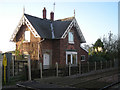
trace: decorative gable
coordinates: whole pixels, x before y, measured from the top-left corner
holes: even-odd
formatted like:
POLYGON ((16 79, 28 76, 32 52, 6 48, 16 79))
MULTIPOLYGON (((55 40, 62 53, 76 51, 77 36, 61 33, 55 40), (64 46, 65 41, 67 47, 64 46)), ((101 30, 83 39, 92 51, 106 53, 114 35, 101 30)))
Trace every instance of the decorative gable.
POLYGON ((27 16, 23 15, 22 18, 21 18, 19 23, 18 24, 18 25, 14 31, 14 32, 11 37, 10 41, 15 41, 15 38, 17 34, 20 29, 20 28, 22 25, 26 25, 30 30, 34 36, 35 37, 41 37, 39 35, 29 21, 26 17, 27 16))
POLYGON ((21 26, 26 24, 26 25, 32 33, 36 39, 38 37, 49 39, 62 39, 60 38, 64 39, 73 26, 75 27, 80 38, 81 39, 81 43, 85 43, 86 42, 80 28, 79 27, 79 26, 75 18, 76 17, 72 17, 59 20, 53 21, 47 19, 43 19, 33 16, 26 14, 24 14, 21 19, 12 36, 10 40, 10 41, 14 41, 15 43, 15 39, 16 35, 20 29, 21 26))
POLYGON ((70 31, 71 30, 73 26, 77 29, 78 35, 79 35, 81 39, 81 43, 85 43, 86 42, 84 37, 78 24, 75 18, 74 18, 66 30, 61 38, 63 38, 64 39, 70 31))

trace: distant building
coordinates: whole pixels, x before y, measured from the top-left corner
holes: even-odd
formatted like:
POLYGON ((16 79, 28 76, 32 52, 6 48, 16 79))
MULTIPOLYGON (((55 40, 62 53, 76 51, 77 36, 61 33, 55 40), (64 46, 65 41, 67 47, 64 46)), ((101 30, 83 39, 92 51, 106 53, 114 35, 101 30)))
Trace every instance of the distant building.
POLYGON ((11 41, 15 42, 16 44, 16 49, 20 51, 20 53, 25 54, 30 54, 31 61, 32 60, 36 60, 36 61, 40 60, 43 64, 44 68, 48 68, 55 64, 57 62, 61 65, 68 65, 68 63, 71 63, 73 66, 78 64, 78 62, 85 61, 88 59, 88 52, 81 47, 80 48, 81 43, 85 43, 86 42, 84 37, 79 26, 75 17, 71 17, 57 20, 54 20, 54 12, 51 12, 50 15, 50 19, 47 19, 46 16, 46 10, 44 7, 43 12, 43 18, 40 18, 30 15, 24 13, 15 31, 12 36, 11 41), (45 67, 46 66, 48 67, 45 67))

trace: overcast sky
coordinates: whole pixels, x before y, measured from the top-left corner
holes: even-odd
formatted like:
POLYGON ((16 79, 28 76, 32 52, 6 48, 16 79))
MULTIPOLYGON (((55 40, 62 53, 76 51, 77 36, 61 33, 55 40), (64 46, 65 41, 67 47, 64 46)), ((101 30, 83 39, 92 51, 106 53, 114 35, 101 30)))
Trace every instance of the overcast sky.
MULTIPOLYGON (((93 2, 87 2, 87 0, 85 0, 86 2, 77 1, 75 0, 74 2, 71 0, 68 2, 59 1, 53 0, 46 0, 42 1, 36 0, 22 0, 18 1, 14 0, 11 0, 11 2, 8 0, 1 0, 0 3, 0 51, 6 52, 7 51, 15 50, 15 44, 12 42, 10 42, 11 35, 12 35, 20 20, 22 16, 23 12, 23 7, 25 7, 25 13, 42 18, 42 11, 45 6, 47 10, 47 17, 49 20, 50 16, 50 12, 53 11, 53 5, 54 1, 55 1, 56 5, 55 6, 55 20, 64 18, 68 17, 72 17, 74 14, 74 8, 75 10, 75 17, 77 21, 86 40, 87 44, 91 44, 95 42, 98 38, 103 37, 104 33, 106 36, 109 32, 110 31, 115 35, 119 34, 118 33, 118 4, 117 0, 114 0, 117 2, 97 2, 91 1, 93 2)), ((105 0, 101 0, 103 1, 105 0)))

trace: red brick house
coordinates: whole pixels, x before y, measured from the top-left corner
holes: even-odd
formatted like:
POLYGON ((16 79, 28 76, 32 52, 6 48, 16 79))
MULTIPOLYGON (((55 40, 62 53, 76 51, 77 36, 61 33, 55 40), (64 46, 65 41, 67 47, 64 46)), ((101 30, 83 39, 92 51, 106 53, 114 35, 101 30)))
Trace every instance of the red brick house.
POLYGON ((20 21, 11 38, 11 42, 12 41, 16 43, 16 49, 21 51, 20 52, 23 54, 27 53, 30 54, 30 57, 32 61, 34 61, 32 60, 38 61, 38 60, 43 63, 44 69, 56 64, 54 63, 58 62, 59 65, 66 65, 70 62, 73 65, 77 65, 78 63, 79 62, 84 61, 88 59, 88 52, 84 50, 84 49, 80 47, 81 45, 81 43, 85 43, 86 42, 77 22, 75 18, 76 17, 71 17, 63 19, 55 20, 54 19, 54 14, 52 11, 50 14, 50 19, 47 19, 46 16, 46 10, 44 7, 43 12, 43 18, 41 18, 30 15, 24 13, 20 21))

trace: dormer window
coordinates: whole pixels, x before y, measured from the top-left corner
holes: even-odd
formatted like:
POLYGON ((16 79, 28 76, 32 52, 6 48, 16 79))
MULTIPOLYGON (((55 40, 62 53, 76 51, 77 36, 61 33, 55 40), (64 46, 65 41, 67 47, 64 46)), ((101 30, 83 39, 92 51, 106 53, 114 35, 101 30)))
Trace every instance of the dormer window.
POLYGON ((69 43, 74 44, 74 36, 73 32, 69 32, 68 35, 68 39, 69 43))
POLYGON ((25 31, 25 40, 26 42, 30 42, 30 31, 25 31))

